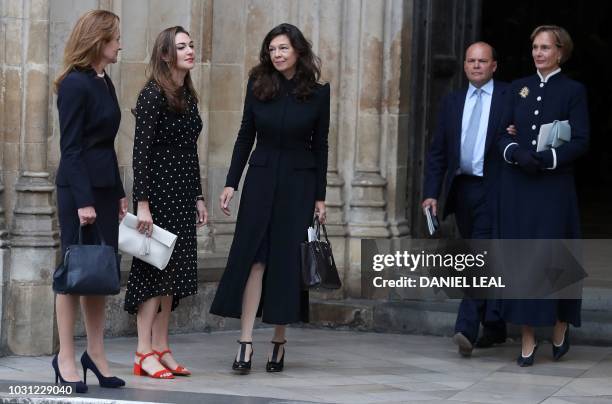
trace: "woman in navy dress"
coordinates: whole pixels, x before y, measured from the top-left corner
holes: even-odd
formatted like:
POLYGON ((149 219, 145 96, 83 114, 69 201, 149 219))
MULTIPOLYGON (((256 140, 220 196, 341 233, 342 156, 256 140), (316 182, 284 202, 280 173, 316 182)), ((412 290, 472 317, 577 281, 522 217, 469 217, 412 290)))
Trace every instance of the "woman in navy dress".
POLYGON ((260 64, 251 70, 246 92, 242 124, 236 140, 225 187, 220 197, 221 208, 226 215, 230 215, 229 204, 238 186, 248 158, 249 166, 242 191, 235 232, 226 267, 211 308, 211 313, 241 319, 240 348, 233 365, 235 372, 246 373, 251 369, 252 343, 252 332, 256 314, 263 314, 263 321, 275 325, 271 351, 266 368, 269 373, 283 370, 286 325, 293 322, 308 321, 308 294, 300 289, 300 243, 305 240, 307 229, 315 210, 321 221, 325 222, 325 204, 330 94, 329 84, 319 84, 320 61, 314 54, 309 43, 297 27, 289 24, 281 24, 270 31, 264 39, 260 52, 260 64), (257 145, 251 155, 251 150, 257 137, 257 145))
MULTIPOLYGON (((55 81, 60 129, 60 161, 56 177, 58 212, 61 235, 62 256, 68 246, 78 239, 79 226, 83 226, 85 244, 97 242, 96 226, 102 234, 106 243, 118 249, 118 223, 127 211, 127 202, 119 172, 114 142, 120 124, 121 114, 113 83, 105 72, 106 65, 117 62, 117 54, 120 49, 119 34, 119 18, 113 13, 102 10, 94 10, 83 15, 77 22, 67 42, 64 53, 64 66, 62 72, 55 81)), ((105 318, 105 296, 81 296, 80 300, 87 336, 87 349, 80 358, 83 370, 90 369, 97 375, 101 387, 119 387, 125 384, 123 380, 111 376, 104 351, 103 338, 105 318)), ((77 392, 86 392, 87 385, 80 381, 75 365, 73 335, 76 309, 79 303, 79 296, 66 294, 56 294, 56 308, 60 348, 52 363, 58 380, 64 384, 71 384, 77 392)))
MULTIPOLYGON (((561 73, 560 65, 570 57, 573 46, 570 36, 563 28, 556 26, 539 26, 531 34, 532 52, 537 74, 512 82, 509 101, 505 114, 505 121, 514 125, 514 132, 501 134, 498 144, 506 163, 502 172, 500 198, 499 237, 509 239, 567 239, 580 238, 580 222, 573 170, 574 161, 587 151, 589 139, 589 124, 586 92, 584 86, 561 73), (571 127, 571 140, 561 146, 540 152, 536 151, 538 133, 541 125, 555 121, 568 120, 571 127)), ((533 365, 537 346, 534 327, 553 326, 553 358, 558 361, 569 349, 569 324, 577 327, 581 324, 580 300, 506 300, 503 305, 502 315, 506 321, 522 325, 522 351, 516 362, 521 366, 533 365)))

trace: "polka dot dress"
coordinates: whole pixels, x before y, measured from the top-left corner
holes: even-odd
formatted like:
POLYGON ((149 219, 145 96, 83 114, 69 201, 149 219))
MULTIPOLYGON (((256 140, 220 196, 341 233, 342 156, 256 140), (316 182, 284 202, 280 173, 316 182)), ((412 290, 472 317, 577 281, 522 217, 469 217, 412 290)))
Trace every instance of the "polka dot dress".
POLYGON ((196 195, 202 195, 197 150, 197 139, 203 127, 195 99, 185 91, 187 106, 184 113, 175 113, 168 108, 167 102, 159 87, 153 82, 149 82, 140 93, 136 108, 136 127, 133 154, 134 184, 134 206, 137 211, 137 201, 148 200, 154 224, 159 226, 177 235, 177 241, 170 261, 164 270, 160 270, 136 258, 133 259, 128 281, 124 307, 127 312, 135 315, 140 304, 153 297, 173 295, 172 310, 177 307, 181 298, 197 293, 196 195))

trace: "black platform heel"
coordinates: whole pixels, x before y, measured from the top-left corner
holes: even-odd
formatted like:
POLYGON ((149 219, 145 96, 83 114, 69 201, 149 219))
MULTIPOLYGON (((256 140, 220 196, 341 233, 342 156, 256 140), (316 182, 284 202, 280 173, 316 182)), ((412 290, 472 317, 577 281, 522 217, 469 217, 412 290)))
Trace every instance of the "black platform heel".
POLYGON ((286 343, 286 341, 280 342, 271 341, 272 344, 274 344, 273 353, 271 359, 267 362, 266 367, 266 372, 280 372, 283 370, 284 364, 285 348, 283 351, 282 357, 278 361, 278 354, 280 347, 286 343))
POLYGON ((246 374, 250 372, 251 368, 251 362, 253 354, 252 343, 251 341, 242 341, 238 340, 237 342, 241 345, 240 348, 239 359, 234 361, 232 368, 235 371, 240 374, 246 374), (251 351, 248 362, 245 360, 246 354, 246 346, 251 344, 251 351))
POLYGON ((553 338, 552 347, 553 359, 556 361, 560 360, 562 356, 563 356, 568 352, 570 348, 569 331, 569 324, 567 324, 566 329, 564 334, 564 338, 562 344, 558 346, 556 346, 553 338))
POLYGON ((537 341, 535 345, 532 352, 528 357, 524 357, 521 352, 518 357, 517 360, 517 364, 521 367, 528 367, 533 365, 535 360, 535 354, 537 350, 538 346, 537 341))
POLYGON ((84 381, 86 384, 86 377, 88 368, 97 376, 100 387, 107 388, 116 388, 121 387, 125 385, 125 381, 115 376, 107 377, 101 374, 101 373, 95 364, 86 351, 85 351, 81 357, 81 363, 83 368, 84 376, 84 381))
POLYGON ((59 380, 59 385, 70 386, 73 388, 75 393, 85 393, 88 391, 88 387, 85 383, 81 381, 73 382, 69 382, 64 379, 63 378, 60 372, 58 362, 58 355, 56 354, 52 360, 52 366, 55 372, 55 384, 57 385, 59 380))

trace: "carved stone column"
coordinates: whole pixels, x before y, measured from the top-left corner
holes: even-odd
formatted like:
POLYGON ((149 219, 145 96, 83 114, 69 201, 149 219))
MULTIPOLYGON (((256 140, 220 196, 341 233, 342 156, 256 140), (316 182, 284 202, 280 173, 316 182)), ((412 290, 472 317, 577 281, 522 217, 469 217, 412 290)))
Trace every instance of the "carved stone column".
POLYGON ((30 355, 52 354, 55 345, 54 326, 54 295, 51 288, 52 274, 56 266, 59 242, 52 195, 55 186, 49 181, 46 156, 48 121, 49 94, 48 57, 49 5, 43 1, 24 1, 11 10, 20 21, 20 35, 7 36, 7 42, 12 42, 12 48, 21 58, 20 68, 15 71, 14 78, 20 80, 19 96, 15 97, 21 104, 19 121, 19 173, 15 187, 15 203, 11 233, 10 297, 8 303, 8 349, 16 354, 30 355))
POLYGON ((411 135, 409 130, 412 87, 410 83, 411 77, 411 64, 407 59, 412 53, 413 3, 399 0, 387 0, 385 6, 384 57, 382 61, 383 73, 383 103, 382 120, 387 134, 386 149, 387 207, 389 226, 392 237, 401 237, 410 234, 410 223, 407 217, 407 210, 406 190, 408 186, 408 165, 410 149, 409 139, 411 135))
POLYGON ((338 22, 342 21, 343 11, 343 3, 333 0, 323 0, 319 2, 318 13, 318 47, 317 52, 323 63, 323 79, 331 83, 330 127, 328 141, 329 146, 327 184, 327 201, 328 233, 335 239, 334 248, 335 255, 339 258, 337 263, 344 268, 344 248, 340 249, 335 246, 344 247, 344 239, 347 232, 344 211, 344 201, 343 190, 345 183, 339 169, 340 150, 344 147, 339 138, 341 94, 340 82, 342 58, 340 50, 343 44, 342 27, 338 22))
POLYGON ((386 180, 383 176, 383 151, 384 129, 381 115, 383 96, 381 83, 383 76, 382 64, 378 62, 383 58, 384 16, 383 0, 364 1, 360 0, 346 0, 344 4, 343 33, 343 56, 341 88, 344 93, 342 106, 341 129, 344 139, 349 142, 345 164, 347 172, 352 172, 349 194, 348 226, 349 238, 348 270, 345 276, 345 291, 349 297, 361 297, 361 281, 360 244, 362 238, 389 237, 386 209, 386 180), (358 46, 354 43, 356 38, 360 42, 358 46))

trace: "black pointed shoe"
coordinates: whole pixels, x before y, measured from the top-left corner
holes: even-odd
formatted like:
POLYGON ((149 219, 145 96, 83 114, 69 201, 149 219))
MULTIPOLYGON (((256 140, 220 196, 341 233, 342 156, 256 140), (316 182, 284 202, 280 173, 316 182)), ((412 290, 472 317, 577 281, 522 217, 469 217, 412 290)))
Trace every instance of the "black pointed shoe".
POLYGON ((70 386, 74 392, 79 393, 85 393, 88 391, 88 387, 83 381, 71 382, 65 380, 62 376, 59 369, 58 358, 57 353, 52 360, 52 366, 54 370, 55 374, 55 384, 57 385, 59 381, 59 385, 70 386))
POLYGON ((107 377, 102 374, 86 351, 82 354, 81 360, 80 360, 83 368, 84 376, 84 381, 86 384, 87 371, 88 369, 92 371, 96 376, 98 380, 100 387, 107 388, 117 388, 125 386, 125 381, 117 377, 113 376, 107 377))
POLYGON ((251 341, 241 341, 240 340, 236 341, 240 344, 240 349, 239 356, 237 360, 235 358, 232 368, 235 371, 240 374, 248 374, 251 369, 251 362, 253 354, 252 343, 251 341), (246 346, 251 344, 251 352, 249 356, 249 360, 246 362, 246 346))
POLYGON ((278 354, 280 347, 286 343, 286 340, 282 342, 278 342, 272 341, 271 342, 274 346, 272 355, 271 359, 267 362, 266 367, 266 372, 280 372, 283 370, 284 364, 285 349, 283 347, 283 352, 279 361, 278 354))
POLYGON ((521 367, 528 367, 533 365, 535 360, 535 354, 537 350, 538 346, 537 341, 530 355, 526 357, 522 355, 522 351, 519 355, 517 359, 517 364, 521 367))
POLYGON ((570 349, 569 330, 569 324, 567 324, 562 343, 558 347, 553 340, 552 347, 553 359, 556 361, 560 360, 570 349))

